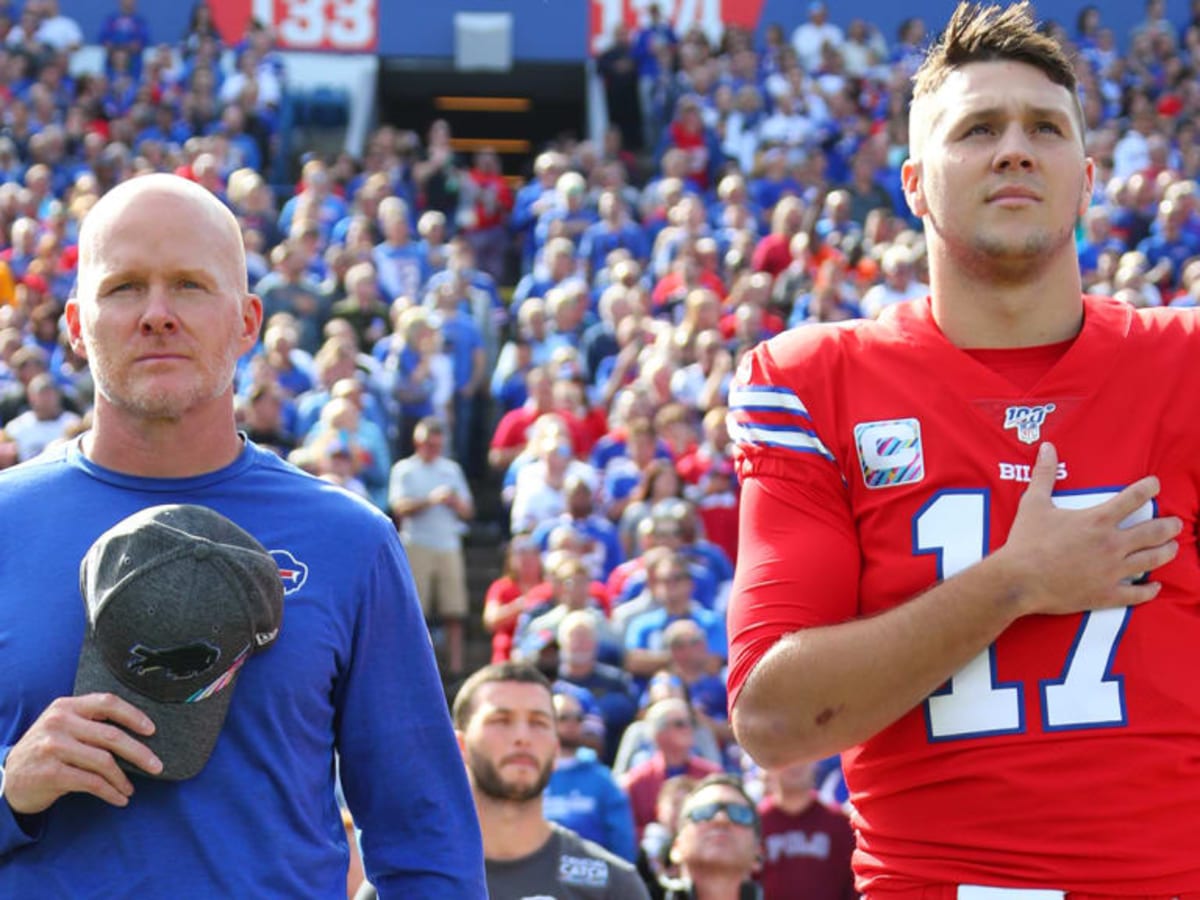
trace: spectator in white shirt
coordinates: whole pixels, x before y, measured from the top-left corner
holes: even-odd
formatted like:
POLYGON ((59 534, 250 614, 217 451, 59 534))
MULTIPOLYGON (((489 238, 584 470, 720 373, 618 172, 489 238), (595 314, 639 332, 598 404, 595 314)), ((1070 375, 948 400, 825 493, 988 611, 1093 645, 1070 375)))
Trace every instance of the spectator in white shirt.
POLYGON ((804 70, 810 73, 818 69, 822 61, 822 48, 826 43, 839 51, 845 41, 841 27, 827 21, 828 12, 825 3, 820 0, 813 0, 808 7, 809 19, 794 30, 792 37, 792 44, 804 70))
POLYGON ((904 245, 897 244, 891 246, 884 252, 881 262, 881 270, 884 277, 882 282, 869 288, 863 296, 861 307, 864 316, 873 318, 878 316, 886 306, 899 302, 926 297, 929 291, 928 286, 915 279, 915 262, 912 251, 904 245))
POLYGON ((10 421, 5 429, 10 438, 17 443, 19 459, 23 461, 36 456, 51 443, 64 437, 68 429, 79 423, 80 417, 75 413, 63 409, 61 392, 49 372, 33 376, 27 388, 28 400, 30 408, 10 421))
MULTIPOLYGON (((75 20, 60 13, 58 0, 41 0, 40 7, 43 18, 35 36, 38 42, 49 46, 58 51, 73 52, 81 47, 84 41, 82 30, 75 20)), ((28 5, 34 4, 35 0, 28 0, 28 5)))

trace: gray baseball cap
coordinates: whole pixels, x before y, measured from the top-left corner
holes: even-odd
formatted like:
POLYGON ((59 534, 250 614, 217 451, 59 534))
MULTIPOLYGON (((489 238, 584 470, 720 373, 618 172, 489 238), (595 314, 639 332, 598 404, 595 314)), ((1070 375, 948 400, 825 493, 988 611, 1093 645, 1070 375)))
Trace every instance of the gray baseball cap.
MULTIPOLYGON (((80 586, 88 618, 76 675, 74 693, 111 692, 147 713, 157 727, 150 738, 137 735, 164 763, 160 779, 181 780, 195 776, 207 762, 221 731, 240 668, 253 655, 269 647, 278 636, 282 615, 283 586, 276 563, 258 541, 230 520, 208 508, 192 505, 162 505, 140 510, 106 531, 91 545, 80 566, 80 586)), ((149 774, 118 759, 126 770, 145 776, 149 774)))

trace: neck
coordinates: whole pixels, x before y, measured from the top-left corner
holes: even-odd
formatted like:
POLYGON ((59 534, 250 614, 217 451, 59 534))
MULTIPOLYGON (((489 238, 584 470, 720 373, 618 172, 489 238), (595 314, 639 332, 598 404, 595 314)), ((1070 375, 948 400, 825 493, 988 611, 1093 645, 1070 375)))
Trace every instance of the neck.
POLYGON ((594 669, 595 664, 594 661, 589 663, 577 663, 563 662, 560 668, 561 673, 565 675, 569 678, 580 678, 585 677, 591 673, 594 669))
MULTIPOLYGON (((190 414, 186 420, 150 420, 126 414, 98 398, 94 414, 94 427, 85 436, 81 445, 86 456, 94 463, 117 472, 152 478, 185 478, 216 471, 232 463, 242 451, 243 444, 238 432, 231 405, 226 395, 224 404, 199 417, 190 414)), ((221 398, 209 405, 216 407, 221 398)))
POLYGON ((677 767, 686 766, 691 755, 690 748, 674 749, 676 748, 666 749, 660 749, 666 767, 677 767))
POLYGON ((697 680, 706 673, 704 660, 685 659, 687 660, 675 660, 675 669, 682 680, 689 684, 697 680))
POLYGON ((483 837, 484 854, 486 859, 499 861, 519 859, 530 855, 542 847, 551 835, 551 828, 543 816, 541 798, 521 803, 502 800, 480 795, 476 790, 475 801, 483 837))
POLYGON ((666 601, 662 604, 669 616, 676 617, 681 617, 686 615, 690 609, 691 602, 690 599, 682 601, 666 601))
POLYGON ((1040 268, 1019 270, 1015 264, 1011 271, 1002 273, 972 271, 969 267, 947 263, 944 247, 940 256, 931 247, 930 278, 933 317, 949 341, 956 346, 977 349, 1030 347, 1066 341, 1078 334, 1082 324, 1082 288, 1077 258, 1069 246, 1040 268))
POLYGON ((723 870, 691 869, 685 867, 684 875, 692 886, 693 894, 696 900, 738 900, 743 880, 742 874, 723 870))
POLYGON ((781 791, 773 795, 776 806, 786 813, 794 815, 804 812, 816 802, 815 794, 810 787, 799 791, 792 790, 788 791, 781 791))

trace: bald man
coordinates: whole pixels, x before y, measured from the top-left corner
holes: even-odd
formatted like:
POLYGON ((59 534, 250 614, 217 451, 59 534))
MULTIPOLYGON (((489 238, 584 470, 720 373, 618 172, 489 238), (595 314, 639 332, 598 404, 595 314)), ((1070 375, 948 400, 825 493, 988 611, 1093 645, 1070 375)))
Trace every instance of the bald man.
POLYGON ((173 175, 148 175, 123 183, 99 200, 81 227, 78 293, 65 313, 71 344, 91 365, 97 388, 92 431, 31 464, 4 471, 0 486, 0 518, 20 525, 21 538, 0 543, 0 896, 124 896, 165 891, 182 896, 276 896, 345 897, 348 852, 334 788, 336 754, 346 800, 360 828, 365 869, 384 897, 484 897, 480 832, 412 581, 395 529, 386 517, 324 482, 306 476, 245 439, 235 426, 232 382, 237 359, 255 345, 262 319, 262 302, 249 292, 237 222, 206 189, 173 175), (272 553, 283 582, 285 611, 277 640, 243 666, 218 740, 200 774, 179 782, 159 779, 162 763, 143 741, 156 729, 153 717, 111 694, 71 695, 86 616, 80 595, 79 562, 98 535, 139 509, 167 502, 206 505, 240 525, 272 553))

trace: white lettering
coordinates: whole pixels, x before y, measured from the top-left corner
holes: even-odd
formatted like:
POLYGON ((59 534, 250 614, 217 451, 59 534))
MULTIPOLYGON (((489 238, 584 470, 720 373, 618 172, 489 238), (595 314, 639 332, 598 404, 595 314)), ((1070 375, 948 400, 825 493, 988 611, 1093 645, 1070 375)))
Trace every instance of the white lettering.
POLYGON ((559 879, 561 883, 594 887, 603 887, 609 882, 608 864, 602 860, 569 856, 564 855, 560 858, 559 879))
POLYGON ((804 857, 819 859, 827 859, 831 851, 831 840, 828 833, 820 832, 810 834, 797 830, 769 835, 766 840, 767 853, 769 861, 774 862, 783 857, 791 858, 804 857))
MULTIPOLYGON (((1032 466, 1027 464, 1018 464, 999 462, 999 478, 1003 481, 1014 481, 1022 483, 1030 483, 1032 475, 1032 466)), ((1056 474, 1056 480, 1064 480, 1068 477, 1067 466, 1065 462, 1058 462, 1056 474)))

